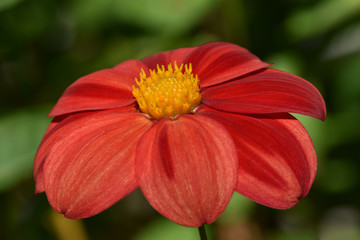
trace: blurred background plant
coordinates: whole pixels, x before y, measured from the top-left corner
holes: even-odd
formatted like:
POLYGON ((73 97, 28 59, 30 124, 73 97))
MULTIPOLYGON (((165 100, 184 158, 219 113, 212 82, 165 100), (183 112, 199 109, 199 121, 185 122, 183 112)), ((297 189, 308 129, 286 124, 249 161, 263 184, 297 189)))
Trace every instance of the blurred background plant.
POLYGON ((189 239, 198 239, 197 229, 187 228, 172 223, 158 214, 152 209, 139 191, 134 192, 101 214, 85 220, 68 220, 53 211, 47 201, 45 194, 35 196, 32 175, 33 156, 50 120, 46 115, 67 86, 80 77, 103 68, 109 68, 125 60, 133 58, 138 59, 150 54, 175 48, 196 45, 211 41, 229 41, 245 47, 265 61, 275 63, 273 67, 299 75, 313 83, 323 95, 327 104, 328 115, 325 122, 306 117, 298 116, 312 136, 318 155, 318 174, 310 194, 291 210, 275 210, 256 204, 236 193, 225 213, 208 228, 211 240, 241 240, 311 240, 315 239, 334 240, 340 239, 353 240, 360 239, 360 124, 360 0, 131 0, 0 0, 0 227, 0 239, 132 239, 136 240, 189 239))

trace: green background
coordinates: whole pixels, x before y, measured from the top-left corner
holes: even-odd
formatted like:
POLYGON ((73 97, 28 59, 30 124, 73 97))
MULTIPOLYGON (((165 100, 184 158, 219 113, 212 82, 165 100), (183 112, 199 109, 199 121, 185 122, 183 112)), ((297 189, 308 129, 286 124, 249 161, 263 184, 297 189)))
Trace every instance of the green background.
POLYGON ((227 209, 215 223, 206 227, 211 239, 228 240, 287 240, 340 239, 353 240, 360 239, 360 82, 360 0, 130 0, 0 0, 0 239, 132 239, 136 240, 189 239, 199 239, 197 229, 179 226, 165 219, 151 208, 140 192, 136 191, 99 215, 79 221, 67 220, 52 210, 47 201, 45 194, 35 195, 32 174, 33 157, 50 119, 46 115, 67 86, 80 77, 100 69, 109 68, 127 59, 140 59, 150 54, 181 47, 198 45, 210 41, 228 41, 247 48, 266 62, 274 63, 273 67, 296 74, 312 82, 322 94, 327 104, 328 115, 325 122, 297 115, 308 130, 314 142, 318 157, 318 173, 309 195, 300 201, 299 205, 289 210, 275 210, 262 206, 236 194, 227 209))

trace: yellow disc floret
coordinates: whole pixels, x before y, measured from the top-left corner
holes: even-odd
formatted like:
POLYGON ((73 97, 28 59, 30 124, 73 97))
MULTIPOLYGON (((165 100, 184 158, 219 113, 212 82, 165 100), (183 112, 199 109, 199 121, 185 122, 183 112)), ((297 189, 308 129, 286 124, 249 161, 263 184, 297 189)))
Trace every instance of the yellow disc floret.
POLYGON ((149 70, 150 74, 148 77, 142 68, 140 75, 140 81, 136 78, 136 82, 138 86, 133 86, 133 94, 138 104, 141 111, 146 114, 155 119, 160 119, 164 117, 176 117, 177 115, 189 113, 195 109, 201 102, 201 96, 199 86, 199 81, 197 75, 194 76, 192 72, 192 66, 185 64, 178 67, 175 61, 173 64, 168 64, 167 69, 162 65, 157 65, 157 70, 149 70))

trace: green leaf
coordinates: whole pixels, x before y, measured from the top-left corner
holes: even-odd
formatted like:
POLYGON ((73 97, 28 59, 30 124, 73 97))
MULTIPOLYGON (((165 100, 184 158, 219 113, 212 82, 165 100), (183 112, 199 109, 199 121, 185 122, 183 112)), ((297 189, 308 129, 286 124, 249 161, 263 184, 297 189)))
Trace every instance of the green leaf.
POLYGON ((33 161, 37 148, 48 125, 50 123, 50 119, 46 117, 49 110, 48 108, 39 108, 35 109, 28 109, 0 117, 0 192, 7 190, 18 182, 27 177, 31 176, 32 173, 33 161))
POLYGON ((0 11, 2 11, 10 8, 14 6, 24 0, 1 0, 0 3, 0 11))

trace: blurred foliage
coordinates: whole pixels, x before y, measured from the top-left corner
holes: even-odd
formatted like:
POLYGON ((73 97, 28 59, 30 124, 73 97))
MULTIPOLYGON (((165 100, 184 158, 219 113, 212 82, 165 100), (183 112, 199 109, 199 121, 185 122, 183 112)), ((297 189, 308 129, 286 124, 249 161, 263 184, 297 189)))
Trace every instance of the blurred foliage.
POLYGON ((44 109, 30 109, 22 110, 18 112, 6 115, 0 119, 0 143, 1 141, 0 150, 0 191, 6 190, 14 185, 18 180, 31 175, 33 162, 28 160, 33 158, 36 150, 42 138, 43 132, 47 127, 50 122, 49 119, 44 118, 46 115, 49 108, 44 109))
MULTIPOLYGON (((174 240, 199 240, 199 235, 197 229, 180 226, 166 219, 162 218, 151 222, 148 226, 144 227, 137 235, 133 240, 154 240, 152 239, 163 240, 171 239, 174 240)), ((208 234, 208 238, 211 239, 209 232, 208 234)))
POLYGON ((301 8, 291 15, 287 20, 287 29, 290 34, 296 40, 307 38, 313 36, 324 33, 330 30, 338 25, 341 26, 341 23, 359 14, 360 5, 360 1, 356 0, 328 0, 326 1, 318 1, 314 6, 306 7, 301 8))
POLYGON ((7 9, 12 7, 22 0, 2 0, 0 3, 0 12, 7 9))
POLYGON ((318 175, 309 195, 294 208, 285 211, 266 208, 236 194, 222 216, 207 228, 212 239, 227 240, 239 239, 258 240, 281 240, 286 239, 305 240, 320 239, 324 240, 341 239, 353 240, 360 239, 360 181, 359 177, 360 161, 360 2, 355 0, 165 0, 0 0, 0 209, 2 213, 0 220, 0 239, 71 239, 67 233, 77 234, 82 239, 197 239, 197 229, 181 227, 168 221, 154 211, 138 190, 99 215, 79 221, 67 220, 52 211, 44 194, 34 195, 32 168, 34 154, 50 120, 45 116, 67 86, 81 76, 103 68, 109 68, 122 61, 133 58, 138 59, 150 54, 175 48, 196 45, 215 40, 232 42, 244 46, 265 61, 275 63, 272 67, 300 75, 314 84, 323 95, 327 104, 328 115, 325 122, 307 117, 296 115, 309 131, 318 154, 318 175))
POLYGON ((136 26, 145 30, 146 31, 166 35, 178 35, 194 26, 208 11, 219 0, 180 0, 176 1, 160 0, 141 0, 133 1, 121 0, 115 1, 111 0, 95 1, 80 0, 74 2, 74 14, 80 26, 89 29, 98 28, 110 21, 119 21, 136 26))

